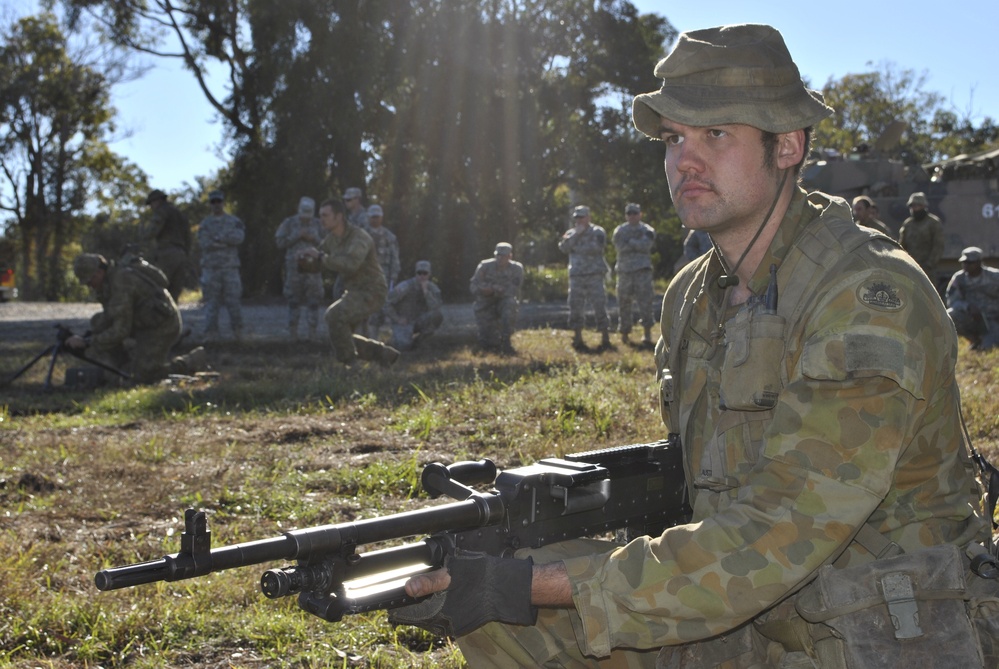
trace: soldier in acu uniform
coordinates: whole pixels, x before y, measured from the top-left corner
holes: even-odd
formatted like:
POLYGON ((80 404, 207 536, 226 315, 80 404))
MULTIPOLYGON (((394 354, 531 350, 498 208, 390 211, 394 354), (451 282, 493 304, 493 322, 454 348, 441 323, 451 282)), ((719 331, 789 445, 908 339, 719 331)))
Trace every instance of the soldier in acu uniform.
MULTIPOLYGON (((373 204, 367 209, 368 221, 367 231, 374 241, 379 264, 387 281, 390 293, 395 286, 401 270, 399 255, 399 245, 396 235, 384 226, 384 213, 381 205, 373 204)), ((391 318, 387 311, 387 305, 373 314, 367 322, 368 333, 371 338, 378 339, 381 326, 391 318)))
POLYGON ((989 528, 978 507, 978 490, 969 469, 955 376, 956 335, 933 285, 895 242, 855 224, 844 201, 796 185, 813 125, 833 112, 805 87, 779 33, 769 26, 740 25, 682 33, 673 51, 655 67, 662 89, 636 97, 632 113, 638 130, 664 143, 667 182, 680 219, 688 228, 709 231, 716 248, 685 267, 670 284, 664 302, 656 354, 662 415, 668 432, 680 437, 693 516, 691 522, 620 545, 586 539, 516 552, 517 560, 457 552, 444 569, 410 578, 406 591, 416 597, 436 592, 427 605, 395 610, 392 619, 451 630, 471 667, 650 667, 724 669, 811 667, 834 669, 885 666, 907 656, 910 666, 984 666, 997 666, 995 608, 982 607, 980 597, 997 602, 996 581, 972 576, 963 554, 982 555, 989 528), (984 613, 991 621, 972 633, 984 613), (469 583, 502 584, 487 590, 469 583))
POLYGON ((275 235, 276 245, 285 252, 285 265, 283 294, 288 303, 289 332, 293 339, 298 339, 298 328, 302 304, 307 308, 308 338, 314 341, 317 332, 319 306, 323 296, 324 288, 319 263, 305 263, 301 253, 308 249, 317 247, 324 235, 321 225, 315 215, 315 202, 311 197, 301 197, 297 215, 286 218, 280 225, 275 235))
POLYGON ((573 227, 566 231, 560 239, 558 245, 559 249, 569 256, 569 292, 568 296, 569 316, 569 326, 574 332, 572 346, 578 350, 588 350, 581 334, 585 323, 587 303, 593 307, 597 329, 601 334, 600 350, 611 348, 609 336, 609 319, 606 304, 607 300, 604 281, 609 269, 604 256, 607 241, 605 229, 591 223, 589 207, 579 205, 573 209, 573 227))
POLYGON ((396 285, 389 291, 384 310, 392 324, 392 346, 400 350, 409 350, 432 335, 442 324, 444 320, 442 310, 443 301, 440 289, 431 278, 431 262, 421 259, 415 265, 415 276, 396 285))
POLYGON ((641 210, 639 204, 631 203, 625 207, 627 222, 618 226, 613 233, 612 240, 617 252, 615 269, 617 273, 617 293, 619 309, 619 329, 623 343, 628 343, 634 320, 632 309, 634 304, 644 331, 643 345, 652 348, 651 329, 654 324, 653 305, 654 294, 653 287, 651 253, 655 240, 655 230, 641 221, 641 210))
POLYGON ((945 295, 949 314, 954 322, 958 334, 969 339, 974 350, 987 350, 999 344, 999 269, 982 265, 983 250, 977 247, 968 247, 963 250, 959 259, 963 268, 954 274, 948 284, 945 295))
POLYGON ((184 288, 190 287, 191 273, 189 258, 191 239, 190 226, 184 214, 168 200, 164 192, 158 189, 150 192, 145 203, 153 209, 152 224, 145 232, 146 241, 150 248, 150 259, 168 278, 170 295, 176 302, 184 288))
POLYGON ((243 243, 245 235, 244 225, 240 219, 224 211, 224 194, 219 189, 208 194, 212 213, 201 222, 197 235, 201 253, 202 284, 203 298, 206 305, 205 325, 202 337, 207 340, 218 338, 219 316, 220 307, 225 306, 228 313, 234 337, 238 340, 242 338, 243 322, 240 299, 242 292, 240 272, 239 246, 243 243))
POLYGON ((495 246, 494 257, 480 262, 470 282, 470 289, 474 297, 474 312, 477 325, 479 346, 485 350, 498 350, 505 353, 513 353, 511 337, 515 329, 519 307, 519 294, 524 278, 524 269, 522 264, 513 260, 513 250, 511 244, 502 241, 495 246))

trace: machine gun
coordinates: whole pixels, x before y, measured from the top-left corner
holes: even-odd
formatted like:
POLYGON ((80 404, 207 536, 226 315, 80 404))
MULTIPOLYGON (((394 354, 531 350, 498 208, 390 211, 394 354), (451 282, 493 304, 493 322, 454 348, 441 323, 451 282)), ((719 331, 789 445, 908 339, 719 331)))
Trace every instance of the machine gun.
POLYGON ((160 581, 174 581, 207 575, 218 571, 279 560, 297 560, 297 565, 268 569, 261 577, 260 588, 269 599, 297 594, 300 608, 332 623, 347 615, 416 603, 401 587, 409 576, 438 568, 455 548, 511 557, 518 548, 537 547, 564 540, 626 529, 628 536, 657 535, 665 528, 686 522, 690 517, 680 445, 675 434, 670 439, 574 454, 500 472, 490 460, 427 465, 422 472, 421 485, 432 497, 449 496, 457 502, 360 521, 293 530, 277 537, 212 549, 205 512, 187 509, 180 552, 156 560, 98 571, 94 579, 98 589, 104 591, 160 581), (359 546, 423 535, 432 535, 418 542, 358 553, 359 546), (477 492, 470 484, 494 484, 488 492, 477 492))
POLYGON ((53 326, 57 330, 56 343, 47 347, 13 375, 4 381, 3 385, 8 385, 21 376, 43 357, 50 356, 49 364, 43 388, 47 392, 52 390, 51 380, 57 358, 64 351, 83 361, 113 373, 125 379, 131 379, 130 375, 116 368, 86 356, 83 350, 76 349, 66 346, 66 341, 74 335, 71 329, 61 324, 53 326))

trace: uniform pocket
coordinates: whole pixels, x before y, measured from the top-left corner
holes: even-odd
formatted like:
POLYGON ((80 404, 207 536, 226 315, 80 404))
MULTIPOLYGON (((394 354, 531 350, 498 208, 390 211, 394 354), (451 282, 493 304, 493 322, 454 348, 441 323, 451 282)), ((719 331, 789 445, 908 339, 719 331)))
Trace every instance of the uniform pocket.
POLYGON ((721 373, 720 401, 723 409, 741 411, 757 411, 770 409, 775 406, 782 385, 780 369, 784 353, 784 338, 785 318, 777 314, 761 313, 751 307, 742 310, 725 324, 725 358, 721 373))

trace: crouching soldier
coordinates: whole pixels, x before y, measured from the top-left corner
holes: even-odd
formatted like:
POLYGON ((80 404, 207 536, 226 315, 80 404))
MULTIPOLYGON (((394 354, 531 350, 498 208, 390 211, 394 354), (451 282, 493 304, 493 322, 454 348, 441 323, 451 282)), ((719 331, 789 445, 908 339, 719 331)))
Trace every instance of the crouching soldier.
POLYGON ((139 258, 121 264, 106 260, 102 255, 86 253, 75 258, 73 269, 78 280, 93 290, 104 310, 91 318, 89 339, 75 334, 65 342, 68 347, 79 350, 89 349, 89 356, 110 366, 127 372, 139 383, 153 382, 171 373, 193 373, 203 360, 204 349, 196 349, 187 355, 168 360, 169 351, 180 337, 182 323, 179 309, 168 291, 169 282, 160 270, 139 258))
POLYGON ((416 262, 415 276, 396 285, 388 294, 386 306, 386 310, 392 323, 393 336, 391 345, 400 350, 410 350, 420 341, 424 340, 435 332, 443 322, 442 306, 443 302, 440 289, 431 279, 431 262, 424 260, 416 262))

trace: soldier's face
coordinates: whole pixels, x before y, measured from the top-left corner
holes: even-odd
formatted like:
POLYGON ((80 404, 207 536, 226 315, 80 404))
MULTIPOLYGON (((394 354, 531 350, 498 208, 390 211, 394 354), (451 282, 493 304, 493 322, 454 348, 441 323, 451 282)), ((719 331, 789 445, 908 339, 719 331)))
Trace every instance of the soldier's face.
POLYGON ((802 158, 804 135, 802 131, 778 135, 772 168, 766 166, 761 130, 747 125, 732 124, 709 127, 690 126, 663 119, 661 123, 661 136, 666 146, 665 170, 673 201, 682 222, 687 228, 715 233, 733 230, 754 230, 760 226, 775 197, 782 176, 779 170, 790 169, 802 158))
POLYGON ((224 209, 224 200, 218 199, 214 199, 210 201, 210 204, 212 211, 215 215, 219 215, 223 213, 224 209))
POLYGON ((369 224, 373 227, 377 228, 382 226, 383 220, 383 216, 369 216, 369 224))
POLYGON ((871 213, 870 207, 863 202, 858 202, 853 205, 853 217, 856 222, 861 223, 868 221, 871 213))
POLYGON ((324 229, 337 236, 342 236, 345 229, 344 222, 344 214, 334 212, 333 208, 329 206, 325 206, 320 209, 320 220, 324 229))

